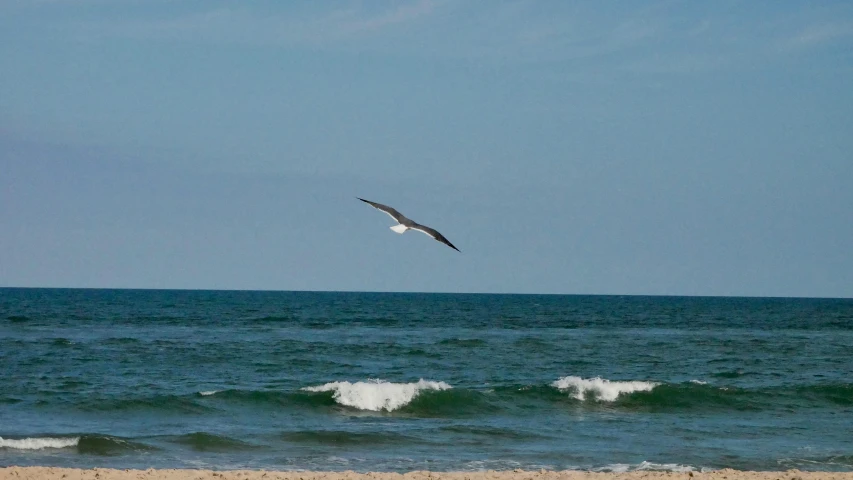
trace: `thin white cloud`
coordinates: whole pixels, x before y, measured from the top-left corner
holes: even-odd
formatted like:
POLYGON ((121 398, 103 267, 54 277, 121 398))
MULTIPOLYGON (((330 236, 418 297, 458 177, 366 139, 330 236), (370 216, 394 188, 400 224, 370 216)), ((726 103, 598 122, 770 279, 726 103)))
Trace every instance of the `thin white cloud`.
POLYGON ((638 73, 697 73, 730 67, 790 51, 827 45, 853 36, 853 22, 821 10, 750 17, 735 5, 728 9, 696 8, 666 1, 611 10, 592 4, 547 3, 524 1, 490 2, 439 0, 413 0, 397 2, 343 2, 330 9, 324 2, 286 8, 230 3, 205 11, 169 8, 133 18, 99 18, 85 23, 82 35, 96 38, 116 36, 150 40, 291 47, 304 46, 342 51, 465 59, 500 63, 585 62, 585 69, 607 68, 638 73))
POLYGON ((398 4, 386 9, 369 9, 359 6, 327 11, 305 12, 262 12, 247 6, 220 7, 208 11, 187 13, 176 16, 156 18, 138 18, 131 20, 99 21, 88 21, 83 25, 88 34, 169 40, 238 44, 282 46, 304 44, 319 45, 351 40, 361 35, 381 32, 386 29, 410 23, 429 16, 437 4, 431 0, 419 0, 414 2, 398 4))
POLYGON ((831 22, 807 26, 792 38, 788 41, 790 46, 796 48, 807 48, 821 45, 835 41, 847 39, 853 37, 853 20, 846 22, 831 22))
POLYGON ((341 25, 342 31, 349 32, 357 32, 376 31, 388 26, 409 22, 428 15, 433 11, 435 4, 429 0, 421 0, 412 4, 404 4, 390 10, 382 12, 376 15, 353 19, 347 23, 341 25))
POLYGON ((720 69, 732 64, 735 60, 734 55, 701 53, 686 54, 678 53, 666 55, 654 55, 626 63, 622 67, 623 71, 644 74, 698 74, 720 69))
POLYGON ((95 37, 120 36, 160 40, 280 46, 306 45, 405 51, 410 53, 458 57, 506 57, 527 58, 552 55, 561 48, 567 57, 585 57, 631 47, 654 35, 657 27, 647 20, 624 15, 604 22, 588 18, 585 12, 549 15, 540 4, 527 2, 485 3, 453 2, 449 0, 418 0, 393 4, 379 9, 372 3, 351 3, 343 8, 323 11, 323 4, 311 11, 278 9, 266 12, 240 4, 176 15, 160 14, 156 17, 85 20, 83 34, 95 37), (394 41, 370 42, 381 34, 392 36, 394 41))

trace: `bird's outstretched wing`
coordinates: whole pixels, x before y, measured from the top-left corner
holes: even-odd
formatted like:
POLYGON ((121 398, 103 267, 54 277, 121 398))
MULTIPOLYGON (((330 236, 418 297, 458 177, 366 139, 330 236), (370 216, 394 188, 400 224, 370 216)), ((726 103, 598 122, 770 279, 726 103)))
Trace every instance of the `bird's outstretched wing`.
POLYGON ((409 228, 416 230, 426 234, 438 241, 450 247, 457 251, 461 251, 451 243, 440 233, 436 230, 426 226, 418 224, 415 224, 409 228))
POLYGON ((360 200, 385 213, 392 217, 393 219, 399 223, 404 223, 404 221, 408 221, 409 219, 393 208, 388 206, 356 197, 360 200))

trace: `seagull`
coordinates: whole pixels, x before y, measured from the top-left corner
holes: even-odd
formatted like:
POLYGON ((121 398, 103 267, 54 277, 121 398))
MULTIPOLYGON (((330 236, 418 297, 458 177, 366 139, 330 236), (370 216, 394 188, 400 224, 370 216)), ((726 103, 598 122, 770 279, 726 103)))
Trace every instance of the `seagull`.
POLYGON ((399 234, 403 234, 407 230, 412 229, 426 234, 436 240, 458 251, 460 250, 452 244, 440 233, 434 229, 417 223, 409 219, 393 208, 388 206, 356 197, 358 199, 387 214, 399 223, 389 228, 399 234))

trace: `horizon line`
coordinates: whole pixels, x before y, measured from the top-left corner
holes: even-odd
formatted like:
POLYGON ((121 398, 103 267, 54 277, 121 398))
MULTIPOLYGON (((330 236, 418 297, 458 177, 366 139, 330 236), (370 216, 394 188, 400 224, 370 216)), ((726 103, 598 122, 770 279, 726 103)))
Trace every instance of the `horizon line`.
POLYGON ((22 286, 0 286, 0 290, 109 290, 132 291, 150 291, 213 292, 247 292, 270 293, 321 293, 384 294, 437 295, 495 295, 518 296, 543 296, 638 297, 683 298, 713 298, 760 299, 799 299, 822 300, 853 300, 853 296, 849 297, 805 296, 759 295, 712 295, 688 294, 599 293, 534 293, 512 292, 455 292, 433 291, 391 291, 369 290, 310 290, 227 288, 168 288, 146 287, 44 287, 22 286))

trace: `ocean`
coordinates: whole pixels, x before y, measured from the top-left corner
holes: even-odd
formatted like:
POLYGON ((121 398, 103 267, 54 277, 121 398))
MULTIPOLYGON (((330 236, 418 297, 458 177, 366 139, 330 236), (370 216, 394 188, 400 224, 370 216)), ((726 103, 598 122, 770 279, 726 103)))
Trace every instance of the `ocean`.
POLYGON ((580 469, 597 471, 745 469, 853 471, 853 300, 612 296, 57 289, 0 289, 0 465, 84 467, 391 471, 434 470, 580 469))

